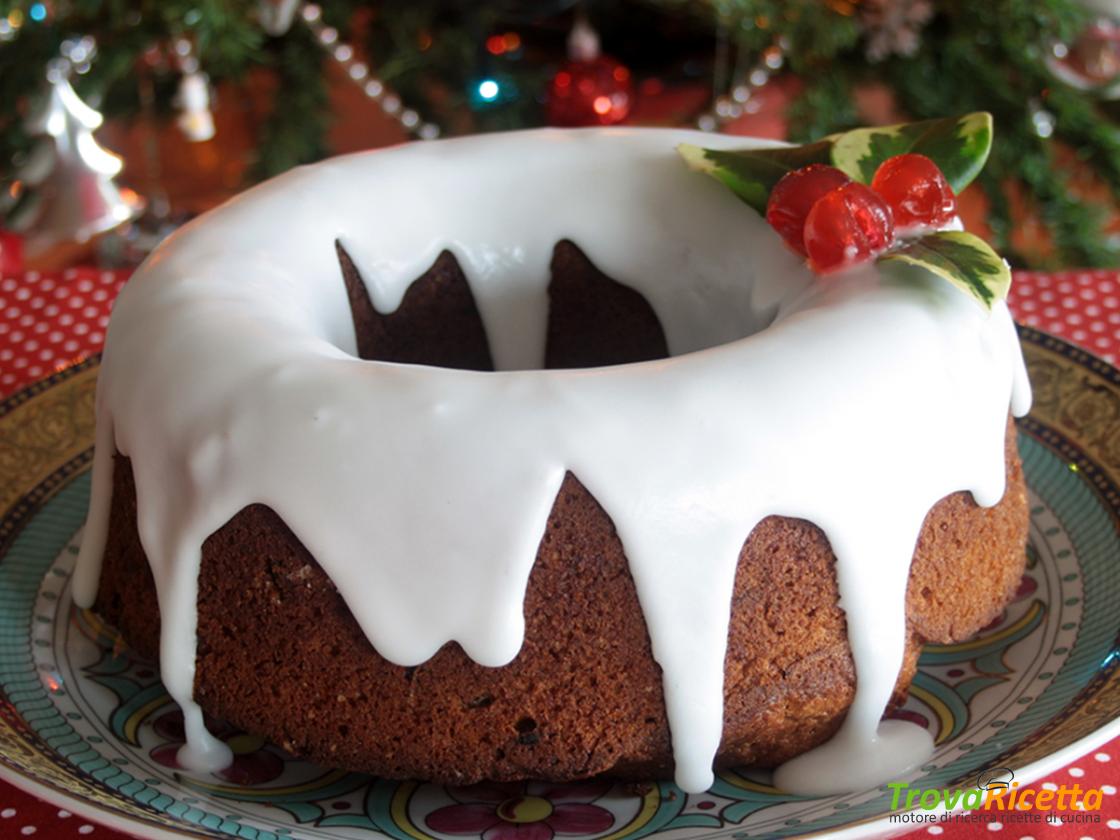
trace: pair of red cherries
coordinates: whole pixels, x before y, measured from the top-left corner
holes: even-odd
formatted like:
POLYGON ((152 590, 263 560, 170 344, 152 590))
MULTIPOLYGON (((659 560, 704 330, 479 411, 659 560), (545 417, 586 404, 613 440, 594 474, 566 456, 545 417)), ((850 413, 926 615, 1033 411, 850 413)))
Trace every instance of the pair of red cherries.
POLYGON ((853 181, 839 169, 825 164, 813 164, 787 173, 774 187, 768 201, 766 219, 791 248, 808 258, 811 269, 820 275, 842 270, 874 258, 892 245, 897 235, 945 225, 957 215, 956 197, 942 172, 929 157, 912 153, 891 157, 880 165, 869 186, 853 181))

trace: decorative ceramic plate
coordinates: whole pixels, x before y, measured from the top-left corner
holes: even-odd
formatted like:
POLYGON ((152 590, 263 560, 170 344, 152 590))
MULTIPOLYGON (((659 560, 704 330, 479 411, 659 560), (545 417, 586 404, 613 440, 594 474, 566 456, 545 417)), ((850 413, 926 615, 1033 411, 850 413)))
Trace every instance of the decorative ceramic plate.
MULTIPOLYGON (((74 812, 146 837, 338 838, 414 840, 551 840, 554 836, 617 840, 668 834, 689 840, 789 836, 818 832, 861 837, 909 828, 889 823, 890 796, 886 788, 820 799, 795 798, 771 788, 765 774, 726 772, 706 795, 685 796, 668 781, 642 786, 513 784, 453 788, 382 780, 307 764, 250 735, 218 728, 237 756, 232 768, 216 776, 187 775, 175 763, 183 722, 151 663, 136 658, 94 615, 72 608, 69 581, 86 507, 96 365, 86 362, 0 404, 0 777, 74 812)), ((924 788, 967 785, 987 766, 1010 767, 1025 784, 1120 733, 1120 609, 1120 372, 1082 351, 1031 329, 1021 330, 1035 394, 1035 408, 1020 425, 1022 454, 1031 494, 1029 565, 1014 601, 1000 618, 969 643, 926 648, 908 703, 898 714, 929 727, 938 744, 934 757, 907 781, 924 788)))

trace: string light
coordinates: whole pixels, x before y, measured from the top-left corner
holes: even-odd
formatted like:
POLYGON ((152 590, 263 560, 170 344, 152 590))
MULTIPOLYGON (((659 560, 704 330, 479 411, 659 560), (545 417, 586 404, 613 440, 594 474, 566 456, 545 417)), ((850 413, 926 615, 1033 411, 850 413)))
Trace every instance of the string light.
POLYGON ((500 86, 494 79, 485 79, 478 84, 478 95, 484 100, 488 102, 494 101, 498 96, 500 92, 500 86))
POLYGON ((697 119, 697 125, 701 130, 710 132, 717 130, 727 123, 740 117, 745 113, 755 113, 760 106, 755 97, 756 92, 770 82, 773 73, 783 67, 789 41, 783 36, 779 36, 772 45, 763 50, 758 61, 728 93, 717 96, 711 107, 697 119))
MULTIPOLYGON (((404 107, 400 97, 380 79, 373 75, 369 66, 356 58, 356 52, 351 44, 341 39, 338 30, 325 24, 322 19, 322 10, 316 3, 304 3, 299 10, 299 17, 327 53, 343 70, 346 76, 359 85, 367 98, 378 103, 385 113, 396 120, 404 129, 424 140, 436 139, 440 134, 440 127, 432 122, 424 121, 416 110, 404 107)), ((500 91, 496 82, 485 80, 479 86, 479 95, 487 100, 482 88, 487 83, 495 85, 490 100, 497 97, 500 91)))
POLYGON ((62 42, 59 49, 60 58, 54 60, 48 64, 47 73, 48 79, 53 82, 59 77, 69 75, 70 71, 83 75, 89 72, 92 62, 97 54, 97 47, 95 39, 88 35, 80 38, 67 39, 62 42))
POLYGON ((1053 135, 1056 125, 1056 120, 1054 114, 1044 108, 1038 99, 1033 98, 1028 101, 1028 108, 1030 113, 1032 124, 1036 134, 1043 139, 1049 138, 1053 135))
POLYGON ((194 47, 190 39, 184 37, 176 38, 173 44, 173 50, 181 72, 188 75, 194 73, 199 72, 199 62, 194 53, 194 47))

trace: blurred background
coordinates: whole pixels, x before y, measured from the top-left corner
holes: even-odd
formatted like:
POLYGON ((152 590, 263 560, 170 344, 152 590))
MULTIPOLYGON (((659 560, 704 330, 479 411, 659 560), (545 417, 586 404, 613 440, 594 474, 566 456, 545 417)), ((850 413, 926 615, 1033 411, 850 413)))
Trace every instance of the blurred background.
POLYGON ((641 125, 675 126, 802 141, 845 128, 989 110, 996 116, 996 145, 984 174, 961 198, 967 223, 1020 267, 1107 266, 1120 264, 1120 132, 1120 0, 547 0, 358 2, 354 0, 44 0, 0 5, 0 271, 75 264, 132 266, 174 227, 261 179, 332 154, 473 133, 540 126, 641 125))

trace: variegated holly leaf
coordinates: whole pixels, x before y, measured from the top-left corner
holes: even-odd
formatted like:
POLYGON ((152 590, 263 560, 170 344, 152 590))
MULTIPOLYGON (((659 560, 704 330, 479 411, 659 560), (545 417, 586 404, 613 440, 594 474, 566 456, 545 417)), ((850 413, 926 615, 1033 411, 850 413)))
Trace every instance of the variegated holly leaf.
POLYGON ((995 301, 1006 299, 1011 283, 1011 275, 1007 263, 983 240, 968 232, 947 231, 929 234, 879 258, 880 263, 900 262, 921 267, 945 279, 975 299, 981 306, 990 311, 995 301))
POLYGON ((827 141, 820 141, 809 145, 733 151, 707 149, 688 144, 678 145, 678 151, 691 168, 709 174, 722 182, 747 204, 764 216, 770 193, 776 183, 788 172, 815 163, 828 163, 831 144, 827 141))
POLYGON ((869 185, 878 168, 887 158, 908 153, 918 153, 930 158, 942 171, 955 193, 960 193, 982 169, 990 151, 993 133, 992 116, 985 112, 976 112, 961 117, 940 119, 891 126, 856 129, 831 137, 831 163, 856 180, 869 185))

